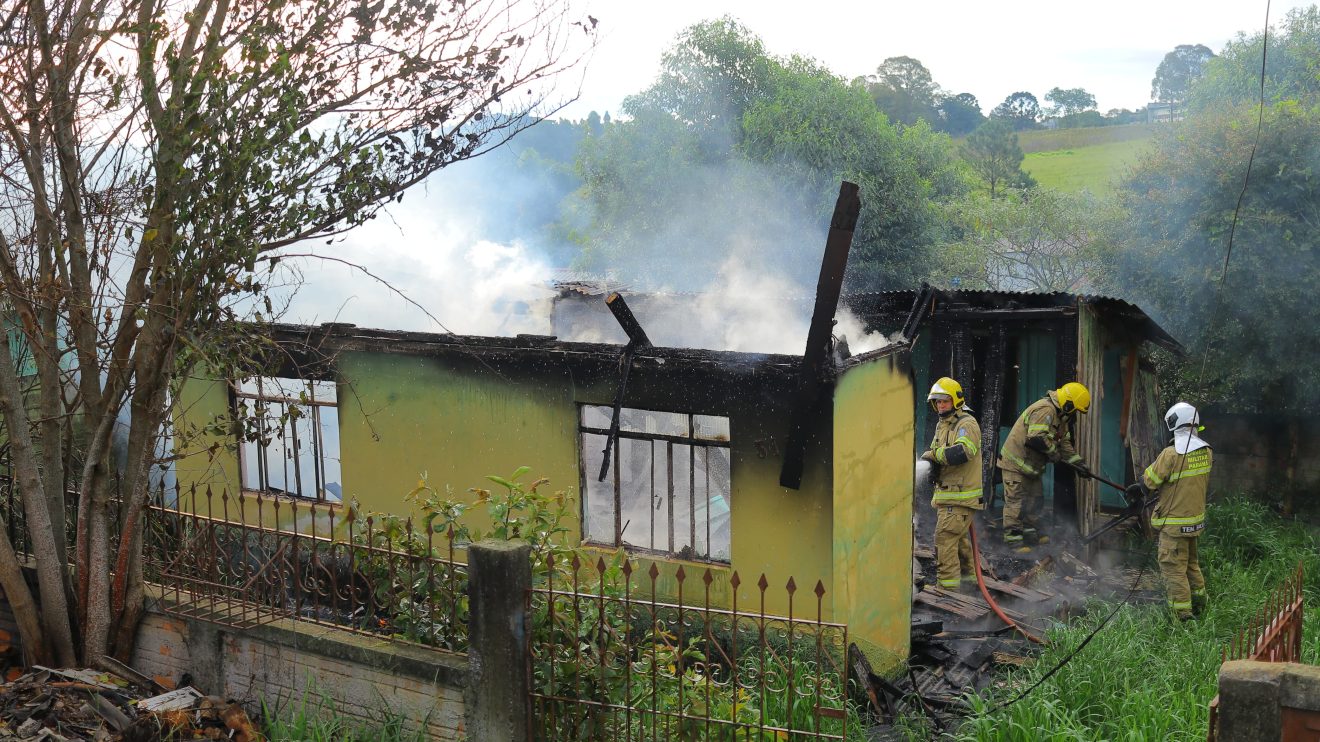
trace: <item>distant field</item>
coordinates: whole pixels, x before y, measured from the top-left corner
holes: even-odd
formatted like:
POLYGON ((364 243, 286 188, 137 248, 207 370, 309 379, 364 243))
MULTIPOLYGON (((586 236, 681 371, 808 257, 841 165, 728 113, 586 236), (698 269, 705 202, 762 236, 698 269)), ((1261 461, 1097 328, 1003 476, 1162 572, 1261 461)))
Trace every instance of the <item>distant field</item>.
POLYGON ((1027 154, 1079 148, 1123 142, 1149 139, 1157 128, 1164 124, 1132 124, 1121 126, 1029 131, 1019 132, 1019 144, 1023 152, 1027 154))
MULTIPOLYGON (((1132 139, 1099 144, 1047 151, 1038 151, 1026 155, 1022 166, 1040 185, 1065 191, 1079 191, 1084 189, 1096 194, 1108 193, 1131 165, 1135 164, 1148 145, 1148 139, 1132 139)), ((1100 131, 1096 129, 1076 131, 1100 131)))

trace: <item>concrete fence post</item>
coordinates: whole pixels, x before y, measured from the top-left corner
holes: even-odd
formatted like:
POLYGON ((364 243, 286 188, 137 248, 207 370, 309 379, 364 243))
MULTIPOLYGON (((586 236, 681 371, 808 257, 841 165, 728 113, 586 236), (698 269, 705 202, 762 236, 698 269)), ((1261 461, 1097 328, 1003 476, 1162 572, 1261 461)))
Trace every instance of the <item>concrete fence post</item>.
POLYGON ((466 739, 483 742, 528 742, 531 726, 527 650, 528 617, 526 607, 526 595, 531 586, 530 546, 520 542, 482 541, 468 547, 469 611, 469 680, 464 693, 466 739))

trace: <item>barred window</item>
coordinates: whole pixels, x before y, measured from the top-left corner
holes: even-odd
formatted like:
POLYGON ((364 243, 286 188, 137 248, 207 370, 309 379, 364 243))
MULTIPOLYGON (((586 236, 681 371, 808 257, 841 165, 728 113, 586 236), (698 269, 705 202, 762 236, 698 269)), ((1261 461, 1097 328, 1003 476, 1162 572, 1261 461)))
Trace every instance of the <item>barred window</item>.
POLYGON ((342 499, 339 428, 336 382, 283 378, 264 377, 241 380, 232 386, 235 416, 240 434, 240 479, 243 490, 285 495, 338 504, 342 499))
POLYGON ((731 466, 729 420, 723 417, 624 408, 621 412, 619 434, 605 482, 598 481, 612 415, 611 407, 582 405, 580 419, 583 489, 583 535, 586 542, 688 559, 722 562, 730 561, 731 466))

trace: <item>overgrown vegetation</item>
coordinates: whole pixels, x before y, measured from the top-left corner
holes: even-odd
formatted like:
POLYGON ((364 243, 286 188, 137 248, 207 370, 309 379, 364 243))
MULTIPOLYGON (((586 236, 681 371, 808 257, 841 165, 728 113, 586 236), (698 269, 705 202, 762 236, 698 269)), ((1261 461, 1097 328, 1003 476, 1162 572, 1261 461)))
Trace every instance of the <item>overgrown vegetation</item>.
POLYGON ((376 718, 369 721, 347 717, 340 713, 332 700, 314 690, 305 692, 295 703, 273 707, 262 701, 262 716, 265 722, 262 730, 269 742, 425 742, 429 738, 423 730, 408 731, 405 718, 390 711, 383 698, 379 704, 380 710, 376 718))
MULTIPOLYGON (((1206 533, 1201 539, 1200 561, 1207 578, 1211 604, 1203 618, 1188 624, 1172 623, 1163 605, 1126 605, 1100 634, 1065 667, 1022 700, 998 711, 996 707, 1032 684, 1070 653, 1116 606, 1112 601, 1092 601, 1086 615, 1049 632, 1050 645, 1032 667, 1014 673, 986 697, 969 699, 975 711, 952 736, 965 740, 1058 740, 1131 739, 1202 740, 1206 737, 1209 701, 1215 696, 1221 653, 1229 641, 1261 607, 1270 592, 1303 561, 1307 577, 1303 660, 1314 664, 1320 660, 1320 531, 1304 524, 1281 519, 1262 503, 1244 497, 1211 504, 1206 533)), ((909 720, 908 733, 912 739, 928 739, 928 732, 921 720, 909 720)), ((1144 543, 1143 549, 1153 571, 1154 549, 1144 543)))

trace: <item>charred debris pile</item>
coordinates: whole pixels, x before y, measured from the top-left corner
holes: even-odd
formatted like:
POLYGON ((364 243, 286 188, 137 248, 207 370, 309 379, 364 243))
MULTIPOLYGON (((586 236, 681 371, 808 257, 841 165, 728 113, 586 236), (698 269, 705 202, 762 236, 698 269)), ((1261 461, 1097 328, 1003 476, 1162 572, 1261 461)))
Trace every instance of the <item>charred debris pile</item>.
POLYGON ((147 677, 111 660, 104 660, 106 670, 80 669, 52 669, 34 665, 29 671, 0 687, 0 741, 29 742, 91 741, 100 742, 143 742, 158 740, 230 740, 234 742, 257 742, 263 738, 240 703, 204 694, 188 685, 169 691, 147 677))
MULTIPOLYGON (((1157 572, 1115 566, 1095 569, 1075 554, 1086 554, 1084 545, 1068 542, 1041 546, 1026 555, 1001 546, 988 533, 982 544, 981 565, 985 587, 1004 613, 1023 630, 1017 630, 997 617, 975 583, 960 591, 942 589, 935 578, 935 550, 919 541, 914 549, 911 654, 905 674, 896 679, 877 676, 856 650, 850 656, 850 672, 865 690, 866 702, 882 726, 900 717, 926 716, 937 730, 948 728, 971 710, 964 697, 1009 683, 1006 672, 1033 664, 1040 647, 1024 635, 1043 637, 1052 623, 1061 622, 1086 611, 1085 601, 1090 597, 1118 599, 1153 604, 1163 601, 1157 572)), ((1094 563, 1105 563, 1104 555, 1094 563)))

